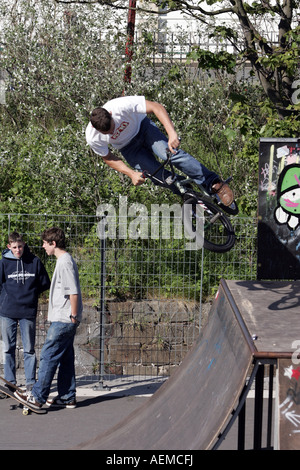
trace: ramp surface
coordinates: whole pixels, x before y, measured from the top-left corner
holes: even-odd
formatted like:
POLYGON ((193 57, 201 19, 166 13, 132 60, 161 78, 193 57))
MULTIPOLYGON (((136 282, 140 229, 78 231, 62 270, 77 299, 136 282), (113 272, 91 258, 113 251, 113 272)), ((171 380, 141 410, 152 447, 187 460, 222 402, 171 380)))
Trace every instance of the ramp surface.
POLYGON ((209 322, 182 363, 176 371, 168 380, 146 403, 109 431, 98 436, 90 442, 80 445, 76 449, 111 449, 172 450, 207 449, 211 448, 229 417, 241 393, 254 352, 253 343, 238 314, 235 303, 230 301, 225 282, 220 288, 211 309, 209 322))
POLYGON ((300 339, 300 281, 227 281, 220 281, 227 286, 231 303, 235 303, 244 324, 251 337, 255 337, 255 350, 254 355, 258 358, 290 358, 294 351, 293 342, 300 339))

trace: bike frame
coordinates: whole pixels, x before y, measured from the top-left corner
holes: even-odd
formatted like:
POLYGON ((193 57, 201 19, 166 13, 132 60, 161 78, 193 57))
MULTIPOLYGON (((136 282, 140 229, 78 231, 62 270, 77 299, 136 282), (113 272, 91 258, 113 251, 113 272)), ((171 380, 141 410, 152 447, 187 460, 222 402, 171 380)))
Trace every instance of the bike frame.
MULTIPOLYGON (((182 195, 190 191, 184 186, 190 183, 194 183, 194 180, 190 178, 182 179, 184 180, 179 181, 174 169, 174 167, 171 159, 172 155, 171 150, 167 149, 166 150, 167 159, 157 168, 155 172, 151 174, 146 171, 143 171, 143 177, 148 177, 163 185, 169 186, 174 183, 182 195), (169 165, 171 171, 171 175, 166 178, 160 179, 155 176, 157 173, 167 165, 169 165)), ((203 194, 210 196, 205 190, 202 186, 197 185, 203 194)), ((191 196, 195 194, 191 189, 191 196)))
MULTIPOLYGON (((171 184, 175 184, 180 193, 182 197, 186 195, 193 197, 199 197, 204 196, 208 198, 215 204, 223 210, 229 214, 233 215, 237 215, 238 211, 238 208, 235 202, 231 207, 224 206, 221 202, 217 194, 213 194, 208 193, 205 188, 197 183, 191 178, 186 178, 179 181, 172 162, 172 153, 168 147, 166 153, 167 158, 162 163, 155 171, 155 172, 151 174, 145 170, 142 173, 144 178, 147 177, 166 187, 170 186, 171 184), (171 176, 169 176, 165 179, 161 180, 155 176, 160 170, 167 166, 169 165, 171 172, 171 176), (197 185, 197 192, 185 186, 192 183, 197 185)), ((233 179, 230 177, 223 182, 228 183, 233 179)))

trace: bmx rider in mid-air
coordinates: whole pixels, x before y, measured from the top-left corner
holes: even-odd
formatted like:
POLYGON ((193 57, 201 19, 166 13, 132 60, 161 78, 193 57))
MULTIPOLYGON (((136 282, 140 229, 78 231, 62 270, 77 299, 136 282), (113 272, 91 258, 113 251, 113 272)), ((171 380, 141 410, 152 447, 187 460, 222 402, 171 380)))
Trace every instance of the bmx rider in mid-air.
MULTIPOLYGON (((90 117, 90 121, 86 129, 86 138, 87 142, 94 152, 102 157, 106 164, 113 169, 130 177, 134 186, 144 184, 143 170, 151 174, 155 172, 160 165, 155 156, 162 160, 166 160, 166 148, 168 147, 172 153, 172 163, 186 175, 194 180, 196 184, 202 185, 210 195, 214 193, 218 195, 222 204, 230 207, 234 198, 233 193, 228 184, 223 182, 217 174, 211 171, 193 157, 179 148, 180 140, 172 122, 164 106, 157 102, 146 100, 144 96, 124 96, 109 101, 101 107, 97 107, 93 110, 90 117), (146 115, 154 114, 163 126, 167 134, 168 138, 160 130, 146 115), (119 150, 131 168, 110 150, 109 146, 119 150)), ((176 188, 171 184, 170 189, 177 193, 176 188)))

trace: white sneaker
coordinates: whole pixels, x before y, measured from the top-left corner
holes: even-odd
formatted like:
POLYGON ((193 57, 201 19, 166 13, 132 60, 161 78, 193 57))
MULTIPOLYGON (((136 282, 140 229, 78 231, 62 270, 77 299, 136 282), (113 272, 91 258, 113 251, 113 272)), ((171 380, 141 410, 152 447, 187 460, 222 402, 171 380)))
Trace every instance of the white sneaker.
POLYGON ((69 401, 61 399, 60 397, 55 397, 57 398, 48 398, 46 402, 46 404, 48 407, 53 406, 51 407, 63 408, 72 409, 76 408, 77 405, 76 400, 75 398, 69 401))
POLYGON ((38 410, 42 408, 42 404, 41 404, 36 400, 32 394, 28 395, 26 394, 24 395, 17 391, 15 391, 14 394, 17 399, 26 406, 27 405, 38 410))

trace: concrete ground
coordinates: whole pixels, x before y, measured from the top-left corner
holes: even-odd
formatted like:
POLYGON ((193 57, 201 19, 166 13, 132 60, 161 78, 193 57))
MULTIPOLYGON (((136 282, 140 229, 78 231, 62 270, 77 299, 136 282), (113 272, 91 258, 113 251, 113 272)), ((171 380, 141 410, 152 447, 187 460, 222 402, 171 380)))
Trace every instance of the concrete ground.
MULTIPOLYGON (((77 408, 72 410, 48 408, 48 413, 44 415, 31 414, 24 416, 21 408, 15 400, 9 399, 0 399, 0 450, 67 450, 73 448, 82 443, 90 440, 115 425, 144 403, 161 385, 165 381, 161 379, 146 379, 142 381, 127 381, 123 379, 109 382, 110 389, 106 388, 107 381, 100 385, 97 381, 88 383, 87 381, 82 382, 78 381, 77 392, 77 398, 78 404, 77 408)), ((221 446, 220 450, 235 450, 237 441, 237 424, 235 424, 221 446)), ((246 438, 246 448, 252 448, 252 433, 251 429, 253 401, 250 397, 247 402, 247 407, 250 411, 249 416, 250 425, 246 438)))

